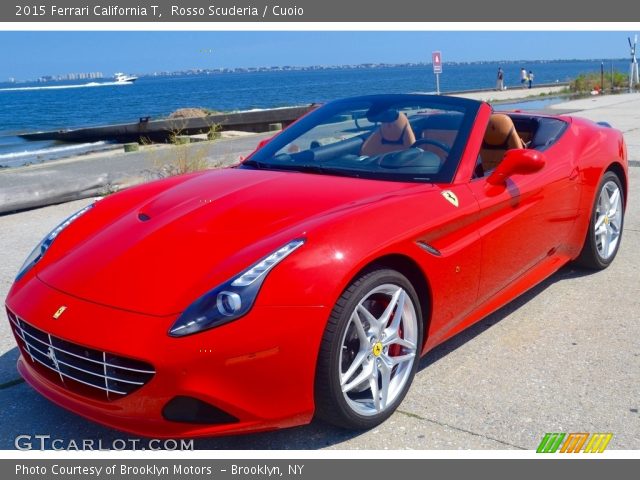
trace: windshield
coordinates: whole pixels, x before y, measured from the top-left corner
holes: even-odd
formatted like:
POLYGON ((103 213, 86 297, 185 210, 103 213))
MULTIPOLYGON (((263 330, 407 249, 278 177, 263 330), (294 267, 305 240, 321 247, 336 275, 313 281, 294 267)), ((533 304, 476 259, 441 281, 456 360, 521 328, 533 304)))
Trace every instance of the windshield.
POLYGON ((480 103, 458 98, 423 95, 376 95, 334 101, 321 107, 300 120, 284 131, 244 162, 243 168, 255 168, 299 171, 391 180, 448 183, 452 181, 458 166, 480 103))

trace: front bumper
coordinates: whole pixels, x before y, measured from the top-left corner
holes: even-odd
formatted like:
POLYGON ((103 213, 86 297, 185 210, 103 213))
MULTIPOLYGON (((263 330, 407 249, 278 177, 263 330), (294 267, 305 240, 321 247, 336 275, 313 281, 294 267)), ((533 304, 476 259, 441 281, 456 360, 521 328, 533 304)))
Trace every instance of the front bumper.
POLYGON ((328 312, 322 307, 270 307, 256 305, 245 317, 217 328, 182 338, 171 338, 166 333, 177 317, 153 317, 111 308, 75 298, 49 287, 35 277, 12 291, 7 299, 7 308, 30 325, 61 339, 89 348, 153 364, 156 374, 144 386, 124 397, 111 400, 92 398, 53 380, 24 351, 18 362, 18 371, 34 389, 53 402, 84 417, 110 427, 139 435, 158 437, 184 437, 207 436, 282 428, 308 423, 314 414, 313 391, 317 355, 328 312), (191 397, 206 403, 238 419, 234 422, 218 424, 169 421, 163 415, 163 409, 174 397, 191 397), (57 320, 52 317, 62 305, 68 308, 57 320))

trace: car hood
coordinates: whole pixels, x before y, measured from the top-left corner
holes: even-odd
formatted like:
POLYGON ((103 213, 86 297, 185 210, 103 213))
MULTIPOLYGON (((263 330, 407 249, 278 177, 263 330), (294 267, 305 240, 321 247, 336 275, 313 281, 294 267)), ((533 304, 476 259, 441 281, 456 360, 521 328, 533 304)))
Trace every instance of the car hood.
POLYGON ((403 183, 301 173, 243 169, 236 168, 213 171, 185 178, 147 196, 142 201, 134 188, 98 202, 94 208, 66 229, 54 244, 37 271, 38 278, 53 288, 86 300, 122 309, 158 316, 172 315, 180 312, 202 294, 239 273, 272 251, 296 237, 305 235, 309 226, 329 216, 342 213, 416 186, 403 183), (117 215, 112 214, 118 204, 117 215))

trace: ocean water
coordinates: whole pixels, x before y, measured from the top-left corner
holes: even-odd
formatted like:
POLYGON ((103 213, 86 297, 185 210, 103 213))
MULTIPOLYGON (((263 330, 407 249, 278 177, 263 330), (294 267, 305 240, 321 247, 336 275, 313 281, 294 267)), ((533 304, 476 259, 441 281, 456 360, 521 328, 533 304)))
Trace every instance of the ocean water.
MULTIPOLYGON (((46 130, 54 130, 102 124, 137 122, 140 117, 160 118, 182 107, 202 107, 214 110, 228 111, 310 104, 347 96, 378 93, 435 92, 435 79, 430 66, 401 67, 236 73, 166 77, 142 77, 132 85, 120 85, 106 81, 34 84, 0 84, 0 166, 12 166, 59 158, 80 152, 110 147, 106 145, 72 145, 47 142, 27 142, 17 137, 18 133, 46 130)), ((600 71, 600 61, 567 61, 529 64, 519 62, 499 63, 505 73, 505 82, 508 87, 518 85, 520 66, 530 69, 535 73, 535 83, 550 83, 567 81, 581 73, 600 71)), ((494 87, 498 63, 451 65, 444 64, 440 82, 442 92, 494 87)), ((613 61, 614 69, 626 71, 627 65, 624 60, 613 61)), ((611 62, 606 61, 605 72, 610 69, 611 62)))

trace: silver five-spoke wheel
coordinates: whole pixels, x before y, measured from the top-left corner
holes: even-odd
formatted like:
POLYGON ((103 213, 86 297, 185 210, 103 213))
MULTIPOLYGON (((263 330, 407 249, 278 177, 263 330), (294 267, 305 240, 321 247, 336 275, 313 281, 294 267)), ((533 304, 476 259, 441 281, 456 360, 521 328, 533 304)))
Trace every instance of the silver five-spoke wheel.
POLYGON ((373 289, 359 302, 351 314, 348 326, 344 333, 340 358, 340 386, 345 399, 355 412, 368 416, 381 412, 398 397, 410 376, 417 346, 417 322, 415 308, 404 289, 399 286, 391 284, 384 284, 373 289))
POLYGON ((594 232, 596 239, 596 247, 600 256, 603 260, 607 260, 613 255, 616 250, 622 228, 622 195, 619 186, 613 181, 609 179, 603 186, 600 192, 594 218, 594 232))
POLYGON ((415 288, 407 278, 395 270, 379 269, 364 274, 351 283, 334 307, 323 338, 316 377, 316 411, 319 416, 332 423, 349 428, 370 428, 385 420, 399 405, 409 388, 416 370, 421 347, 423 326, 420 306, 415 288))
POLYGON ((622 180, 614 171, 606 171, 601 179, 594 199, 589 226, 582 250, 576 261, 584 267, 598 270, 606 268, 614 260, 620 245, 623 230, 625 201, 622 180))

